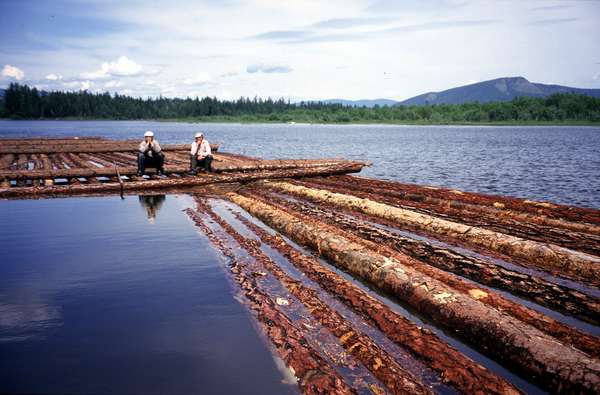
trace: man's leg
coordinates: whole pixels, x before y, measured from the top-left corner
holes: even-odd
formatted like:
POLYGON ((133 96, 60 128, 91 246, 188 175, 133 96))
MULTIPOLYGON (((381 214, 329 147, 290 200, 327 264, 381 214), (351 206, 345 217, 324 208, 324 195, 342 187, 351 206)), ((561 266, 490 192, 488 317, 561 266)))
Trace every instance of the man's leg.
POLYGON ((159 153, 155 155, 156 159, 155 159, 157 171, 158 174, 160 175, 164 174, 164 168, 163 168, 165 156, 164 155, 161 151, 160 153, 159 153))
POLYGON ((138 175, 143 175, 145 172, 145 154, 140 152, 138 154, 138 175))
POLYGON ((204 168, 207 173, 211 172, 211 164, 213 159, 212 155, 209 155, 205 157, 204 162, 204 168))
POLYGON ((197 171, 197 165, 198 165, 197 161, 197 157, 194 155, 190 154, 190 169, 191 173, 196 173, 197 171))

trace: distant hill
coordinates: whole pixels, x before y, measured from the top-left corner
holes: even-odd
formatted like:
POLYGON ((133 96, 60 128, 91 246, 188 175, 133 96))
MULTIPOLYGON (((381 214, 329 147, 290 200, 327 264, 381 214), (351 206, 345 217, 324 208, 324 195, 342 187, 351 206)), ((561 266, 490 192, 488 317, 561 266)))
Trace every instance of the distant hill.
POLYGON ((357 100, 335 99, 329 99, 320 101, 323 103, 330 104, 341 104, 346 106, 361 107, 374 107, 375 105, 384 106, 392 106, 399 103, 397 101, 389 99, 373 99, 357 100))
POLYGON ((416 96, 399 103, 405 105, 446 104, 458 104, 476 101, 482 103, 500 101, 509 101, 517 97, 523 96, 534 97, 543 97, 558 93, 575 93, 600 98, 600 89, 586 89, 555 85, 550 85, 530 82, 523 77, 506 77, 477 83, 450 89, 439 92, 431 92, 416 96))

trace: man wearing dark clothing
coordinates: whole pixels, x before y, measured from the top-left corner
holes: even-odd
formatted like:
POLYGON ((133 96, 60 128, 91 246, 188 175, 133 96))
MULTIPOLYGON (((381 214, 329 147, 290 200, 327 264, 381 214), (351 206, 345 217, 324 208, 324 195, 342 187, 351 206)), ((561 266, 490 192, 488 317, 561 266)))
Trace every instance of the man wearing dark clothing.
POLYGON ((148 130, 144 135, 144 141, 141 142, 139 146, 138 159, 138 176, 145 175, 145 167, 155 167, 159 176, 164 174, 163 168, 164 162, 164 154, 158 142, 154 140, 154 133, 148 130))

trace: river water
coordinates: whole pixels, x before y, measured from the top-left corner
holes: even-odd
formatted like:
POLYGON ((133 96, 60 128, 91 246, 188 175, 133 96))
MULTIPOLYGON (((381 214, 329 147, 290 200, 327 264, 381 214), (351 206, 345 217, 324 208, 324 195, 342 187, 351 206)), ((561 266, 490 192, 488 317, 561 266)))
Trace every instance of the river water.
MULTIPOLYGON (((278 394, 296 392, 296 387, 286 384, 267 346, 253 326, 250 314, 237 301, 218 254, 181 211, 192 204, 188 196, 170 195, 161 197, 129 196, 122 200, 118 196, 38 200, 0 201, 0 392, 43 393, 139 393, 278 394)), ((154 130, 161 143, 187 143, 195 131, 203 130, 211 142, 222 143, 223 150, 268 158, 341 157, 374 161, 363 173, 368 176, 475 191, 525 197, 600 208, 600 128, 580 127, 484 127, 329 125, 262 125, 126 122, 0 121, 0 137, 65 136, 103 136, 116 139, 139 138, 146 129, 154 130)))

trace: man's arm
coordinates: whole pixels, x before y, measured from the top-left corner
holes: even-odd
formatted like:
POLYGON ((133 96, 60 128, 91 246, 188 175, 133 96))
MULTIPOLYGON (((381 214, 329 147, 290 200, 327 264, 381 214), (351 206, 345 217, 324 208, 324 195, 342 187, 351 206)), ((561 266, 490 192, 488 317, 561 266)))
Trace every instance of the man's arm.
POLYGON ((157 153, 160 153, 162 149, 161 148, 158 142, 159 141, 153 141, 152 146, 153 151, 157 153))
POLYGON ((142 141, 139 146, 139 152, 142 153, 146 153, 148 149, 147 145, 145 141, 142 141))
POLYGON ((202 156, 205 157, 209 155, 211 155, 211 150, 210 145, 205 139, 202 144, 202 156))

